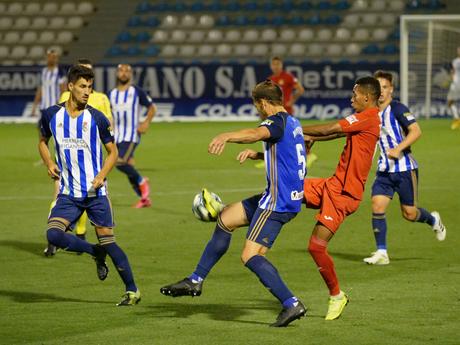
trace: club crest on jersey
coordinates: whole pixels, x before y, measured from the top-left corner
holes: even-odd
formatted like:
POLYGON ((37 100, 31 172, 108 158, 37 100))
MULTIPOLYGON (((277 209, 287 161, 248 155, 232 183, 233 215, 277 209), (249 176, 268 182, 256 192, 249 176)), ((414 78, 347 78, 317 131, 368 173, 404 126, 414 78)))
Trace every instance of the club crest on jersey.
POLYGON ((415 119, 414 115, 409 112, 407 112, 403 114, 404 118, 405 116, 407 120, 410 121, 415 120, 415 119))
POLYGON ((82 129, 85 133, 88 129, 88 123, 87 122, 83 122, 82 127, 82 129))
POLYGON ((59 123, 57 127, 59 128, 63 127, 63 123, 59 123))
POLYGON ((111 136, 112 135, 113 137, 114 133, 113 130, 111 126, 110 126, 107 128, 111 136))
POLYGON ((266 125, 268 126, 272 124, 273 122, 272 120, 268 120, 268 119, 264 121, 261 123, 261 126, 266 125))
POLYGON ((351 115, 345 118, 345 119, 351 126, 354 122, 355 123, 359 121, 356 117, 355 115, 351 115))

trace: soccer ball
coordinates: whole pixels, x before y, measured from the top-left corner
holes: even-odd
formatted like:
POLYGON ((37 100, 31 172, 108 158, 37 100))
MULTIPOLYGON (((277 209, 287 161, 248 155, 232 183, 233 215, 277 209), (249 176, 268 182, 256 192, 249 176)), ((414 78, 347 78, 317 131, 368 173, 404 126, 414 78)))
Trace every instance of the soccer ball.
POLYGON ((200 220, 205 222, 209 222, 216 221, 219 213, 222 211, 225 206, 222 201, 220 197, 214 193, 208 191, 207 189, 203 188, 201 192, 195 195, 192 206, 192 211, 196 218, 200 220))

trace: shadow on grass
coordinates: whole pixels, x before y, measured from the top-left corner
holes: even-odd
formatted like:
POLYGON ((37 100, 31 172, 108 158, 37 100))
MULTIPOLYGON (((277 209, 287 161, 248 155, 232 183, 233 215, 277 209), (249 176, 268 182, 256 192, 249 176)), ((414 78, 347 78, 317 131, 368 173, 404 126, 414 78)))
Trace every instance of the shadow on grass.
POLYGON ((1 241, 0 242, 0 246, 9 247, 14 249, 23 251, 31 253, 41 257, 43 256, 43 251, 46 246, 46 242, 27 242, 19 241, 7 240, 3 240, 1 241))
MULTIPOLYGON (((369 256, 369 254, 353 254, 349 253, 333 252, 329 252, 332 257, 334 258, 338 258, 349 261, 359 262, 363 262, 364 258, 369 256)), ((424 261, 428 260, 427 258, 417 257, 391 257, 390 260, 393 261, 419 261, 423 260, 424 261)))
POLYGON ((114 302, 88 300, 73 298, 58 296, 53 294, 45 293, 39 293, 26 291, 22 291, 0 290, 0 297, 5 297, 9 298, 15 302, 20 303, 35 303, 58 302, 69 302, 84 303, 107 304, 114 304, 114 302))

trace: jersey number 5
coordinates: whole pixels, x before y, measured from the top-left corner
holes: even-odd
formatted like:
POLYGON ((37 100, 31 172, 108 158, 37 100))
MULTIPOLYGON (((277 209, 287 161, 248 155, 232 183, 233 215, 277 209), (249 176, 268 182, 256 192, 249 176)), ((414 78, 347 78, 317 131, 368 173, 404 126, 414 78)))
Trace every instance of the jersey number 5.
POLYGON ((300 180, 304 180, 306 173, 306 158, 304 152, 304 148, 302 144, 297 144, 296 147, 298 160, 298 164, 301 165, 301 169, 299 171, 298 169, 299 178, 300 180))

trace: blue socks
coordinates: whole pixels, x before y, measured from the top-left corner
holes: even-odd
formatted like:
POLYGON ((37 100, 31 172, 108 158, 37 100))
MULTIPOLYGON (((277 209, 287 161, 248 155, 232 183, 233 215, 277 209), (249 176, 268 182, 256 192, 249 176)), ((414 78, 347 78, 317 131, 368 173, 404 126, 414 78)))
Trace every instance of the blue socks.
POLYGON ((101 245, 106 251, 110 257, 120 276, 126 287, 126 291, 136 292, 137 290, 134 280, 130 265, 127 257, 123 250, 116 243, 113 235, 109 235, 107 236, 100 236, 99 241, 101 245))
POLYGON ((414 219, 415 222, 426 223, 430 225, 431 226, 433 226, 435 222, 435 218, 432 216, 430 212, 423 208, 418 208, 417 211, 417 216, 415 220, 414 219))
POLYGON ((386 222, 385 213, 373 213, 372 216, 372 226, 374 233, 375 240, 377 245, 377 249, 386 249, 386 238, 387 226, 386 222))
MULTIPOLYGON (((64 231, 58 228, 52 228, 50 227, 47 231, 47 236, 48 242, 55 246, 63 249, 67 251, 76 252, 87 253, 94 256, 94 252, 93 245, 79 238, 72 234, 64 232, 64 231)), ((48 226, 53 226, 50 222, 48 226)))
POLYGON ((120 163, 116 165, 116 168, 125 174, 126 174, 129 180, 131 185, 138 196, 141 196, 141 192, 139 188, 139 184, 142 180, 142 177, 136 169, 131 165, 127 163, 120 163))
POLYGON ((193 274, 188 278, 197 282, 204 280, 207 276, 213 267, 220 259, 226 252, 230 245, 231 239, 231 233, 224 230, 224 226, 219 219, 212 237, 205 248, 197 266, 193 274))
POLYGON ((261 282, 283 305, 283 307, 288 308, 295 305, 297 301, 291 292, 284 283, 275 267, 264 257, 259 255, 255 255, 250 259, 246 262, 246 266, 254 273, 255 273, 261 282))

